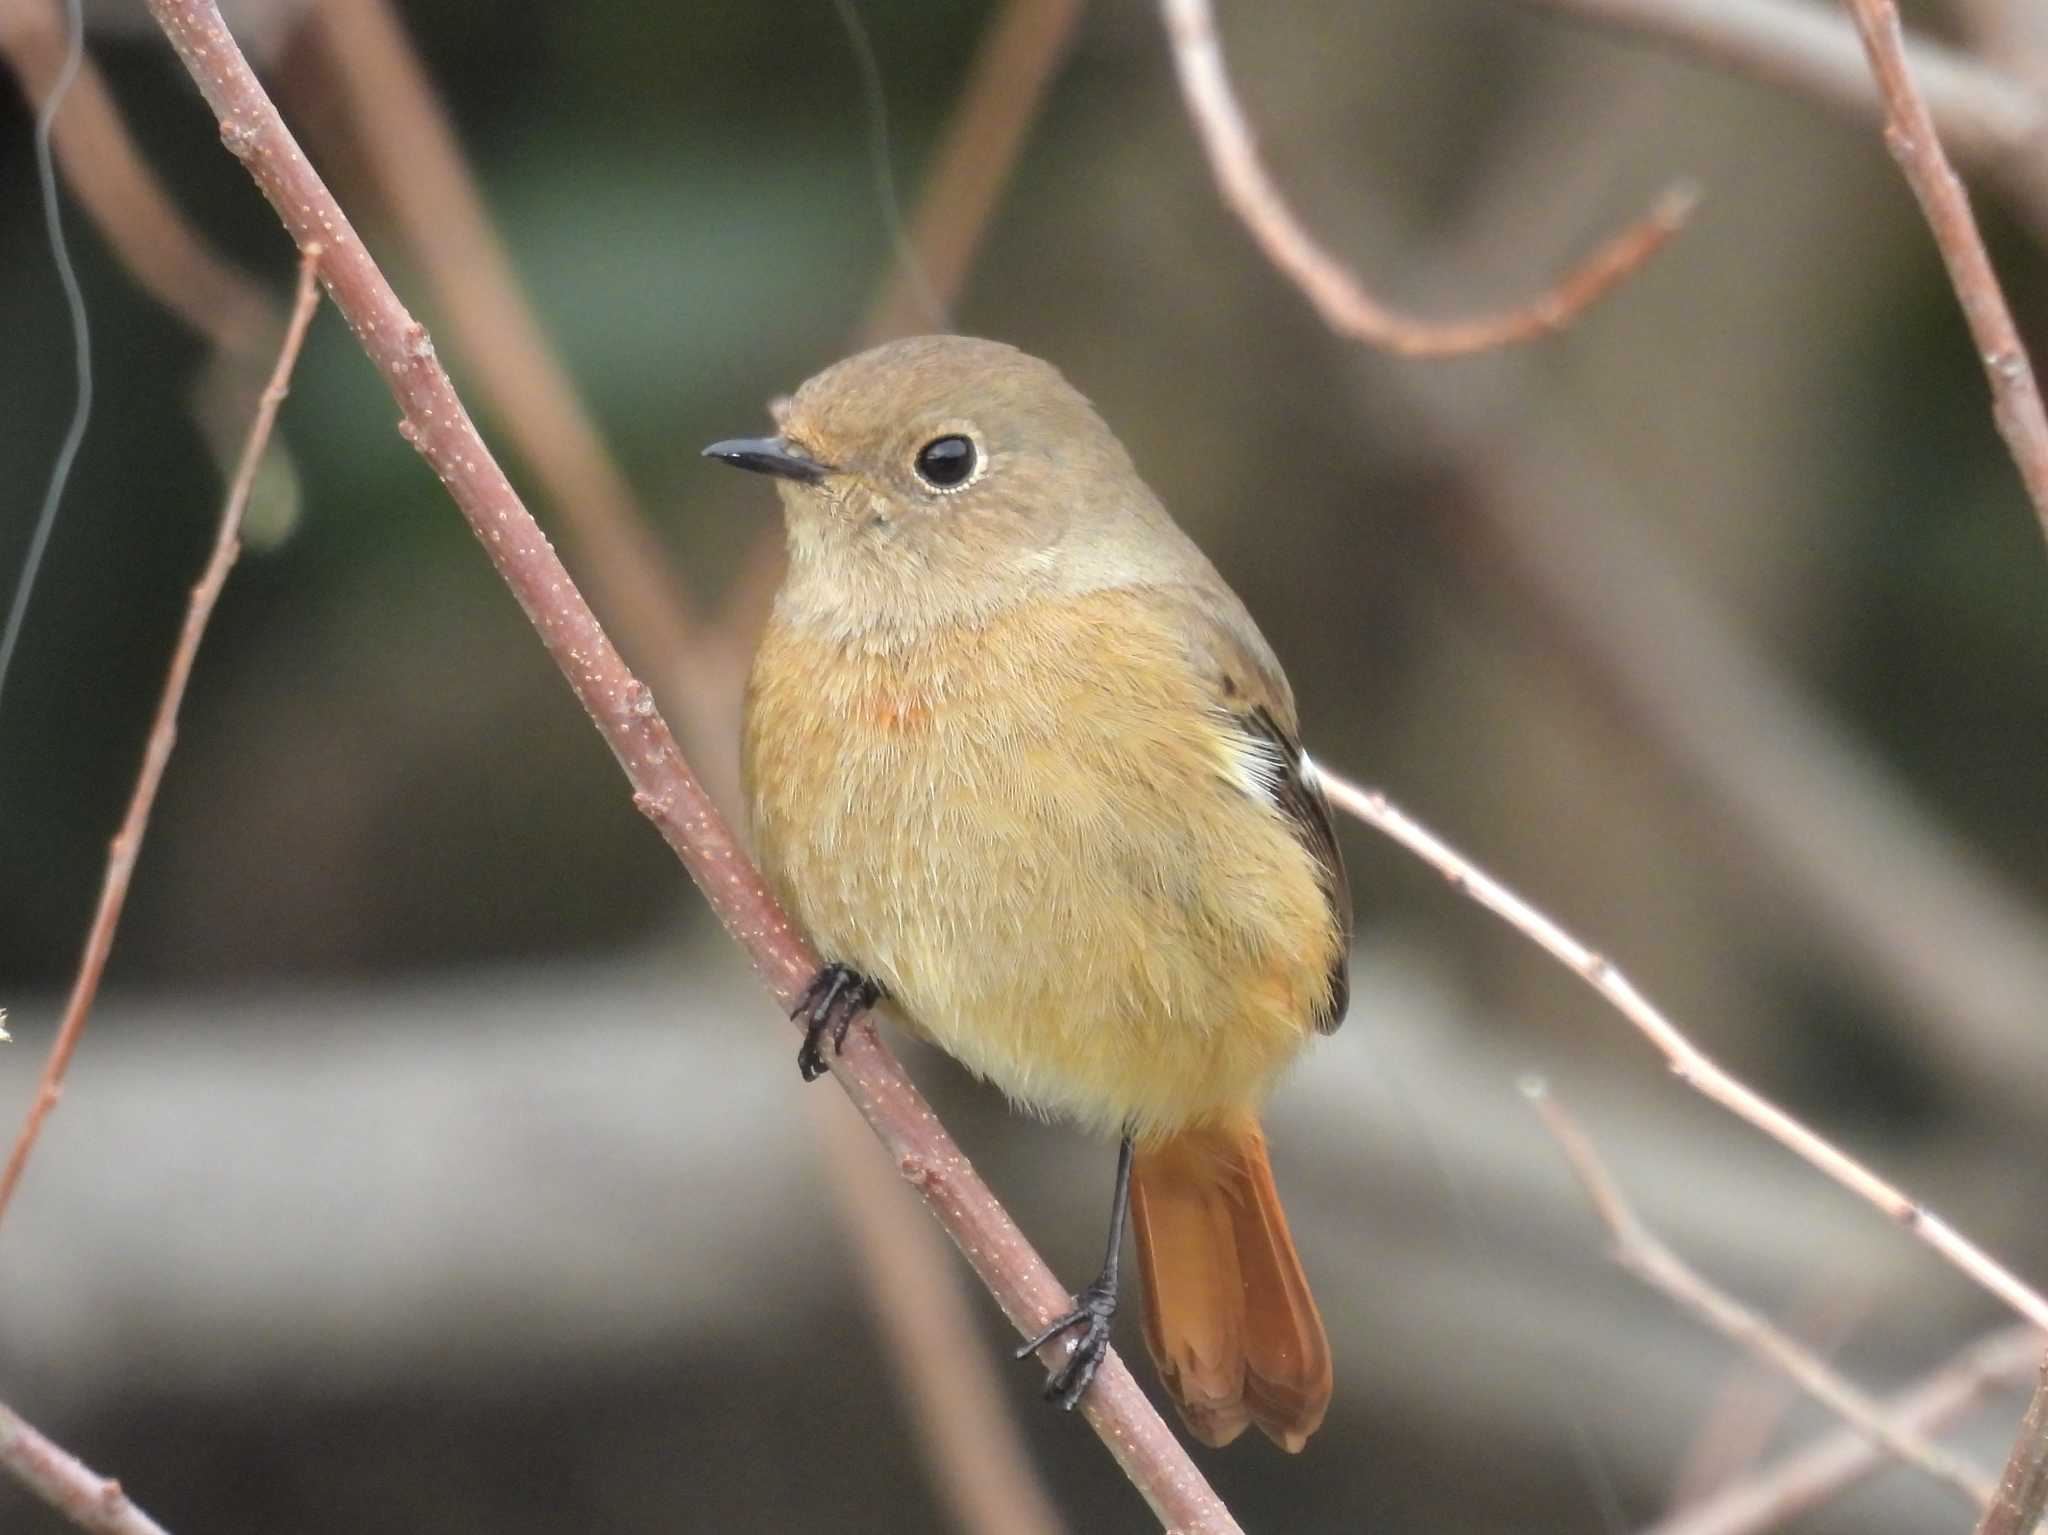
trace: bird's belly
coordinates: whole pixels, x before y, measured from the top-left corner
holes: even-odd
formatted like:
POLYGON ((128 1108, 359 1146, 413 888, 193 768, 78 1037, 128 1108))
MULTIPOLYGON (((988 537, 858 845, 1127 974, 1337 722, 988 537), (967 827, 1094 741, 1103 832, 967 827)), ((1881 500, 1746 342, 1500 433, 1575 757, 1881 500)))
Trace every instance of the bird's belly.
POLYGON ((848 962, 883 984, 907 1023, 1024 1104, 1110 1128, 1162 1133, 1256 1101, 1309 1034, 1309 999, 1328 965, 1329 937, 1307 860, 1198 750, 1144 723, 1135 756, 1123 721, 1110 733, 1079 698, 1053 711, 1015 706, 1012 688, 967 686, 956 672, 945 689, 902 688, 900 678, 844 690, 829 708, 757 687, 749 708, 747 762, 757 844, 779 891, 826 958, 848 962))

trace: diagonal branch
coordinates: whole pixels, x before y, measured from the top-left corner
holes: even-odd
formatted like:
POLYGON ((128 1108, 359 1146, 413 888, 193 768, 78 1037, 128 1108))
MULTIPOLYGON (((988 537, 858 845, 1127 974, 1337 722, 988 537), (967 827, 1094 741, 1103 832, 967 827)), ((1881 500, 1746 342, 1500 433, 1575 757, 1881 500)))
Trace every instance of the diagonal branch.
POLYGON ((1533 341, 1563 330, 1584 311, 1633 274, 1677 234, 1697 202, 1697 192, 1685 184, 1668 189, 1642 218, 1609 240, 1542 294, 1509 310, 1473 319, 1437 322, 1405 316, 1373 298, 1342 263, 1315 240, 1284 200, 1257 154, 1253 136, 1232 90, 1208 0, 1161 0, 1182 91, 1222 195, 1273 264, 1299 287, 1333 331, 1408 358, 1452 357, 1533 341))
POLYGON ((1991 1480, 1927 1438, 1887 1417, 1881 1405, 1854 1386, 1812 1352, 1700 1276, 1650 1232, 1628 1204, 1584 1133, 1538 1080, 1525 1081, 1523 1090, 1557 1143, 1610 1235, 1610 1254, 1618 1264, 1778 1372, 1887 1453, 1957 1493, 1974 1508, 1984 1509, 1992 1498, 1991 1480))
POLYGON ((0 1404, 0 1465, 50 1506, 80 1528, 96 1535, 166 1535, 164 1529, 131 1501, 118 1481, 103 1477, 51 1441, 7 1407, 0 1404))
POLYGON ((1320 780, 1332 805, 1361 820, 1430 864, 1458 891, 1499 916, 1573 972, 1620 1013, 1664 1055, 1675 1075, 1694 1089, 1757 1128, 1918 1237, 1961 1272, 2037 1326, 2048 1331, 2048 1299, 1937 1215, 1712 1061, 1612 963, 1390 802, 1382 792, 1365 790, 1323 770, 1320 780))
MULTIPOLYGON (((705 762, 720 761, 702 747, 723 733, 725 692, 705 678, 706 627, 685 606, 683 583, 518 280, 510 254, 490 218, 449 118, 390 0, 330 0, 311 9, 309 35, 332 62, 348 112, 340 128, 351 135, 374 184, 418 262, 457 351, 463 354, 516 451, 528 462, 597 598, 650 672, 658 696, 674 711, 683 737, 705 762)), ((737 788, 722 770, 710 775, 714 799, 731 805, 737 788)))
POLYGON ((949 309, 961 291, 996 204, 1006 187, 1027 129, 1036 116, 1052 78, 1068 51, 1084 0, 1012 0, 992 22, 975 58, 911 218, 908 242, 923 277, 900 261, 865 318, 857 345, 861 348, 914 332, 922 326, 921 294, 927 290, 949 309))
MULTIPOLYGON (((150 9, 219 119, 222 140, 242 161, 296 242, 325 244, 321 270, 330 294, 399 403, 402 432, 441 479, 631 783, 635 801, 687 867, 714 911, 786 1009, 819 966, 818 956, 796 932, 683 758, 646 687, 629 671, 475 429, 424 329, 412 320, 267 96, 210 0, 149 0, 150 9)), ((1027 1333, 1070 1307, 1068 1294, 979 1177, 871 1027, 863 1021, 831 1068, 907 1180, 917 1188, 1019 1331, 1027 1333)), ((1187 1535, 1223 1535, 1239 1528, 1117 1357, 1110 1356, 1080 1409, 1165 1526, 1187 1535)), ((1047 1345, 1044 1358, 1054 1361, 1069 1345, 1063 1339, 1047 1345)))
POLYGON ((2044 1361, 2038 1383, 2027 1408, 1994 1498, 1977 1529, 1976 1535, 2032 1535, 2048 1507, 2048 1361, 2044 1361))
MULTIPOLYGON (((1884 1452, 1860 1432, 1844 1427, 1787 1456, 1758 1474, 1728 1486, 1701 1501, 1675 1510, 1640 1535, 1764 1535, 1823 1503, 1888 1463, 1884 1452)), ((1920 1435, 1932 1434, 1979 1404, 1990 1390, 2018 1383, 2031 1373, 2040 1353, 2041 1335, 2028 1325, 2014 1325, 1980 1339, 1911 1386, 1884 1399, 1878 1406, 1889 1422, 1920 1435)))
POLYGON ((175 744, 177 717, 203 634, 238 552, 242 516, 319 294, 313 280, 321 246, 309 241, 302 256, 297 298, 275 367, 261 400, 225 503, 212 553, 192 596, 155 715, 130 803, 111 847, 101 892, 75 982, 35 1096, 0 1177, 0 1221, 4 1217, 45 1121, 60 1100, 64 1077, 90 1013, 121 916, 154 801, 175 744))
POLYGON ((1907 63, 1897 10, 1893 0, 1848 0, 1884 102, 1884 139, 1920 204, 1960 302, 1992 391, 1994 420, 2016 464, 2044 535, 2048 537, 2048 420, 2035 377, 1961 183, 1948 160, 1926 102, 1917 89, 1907 63))

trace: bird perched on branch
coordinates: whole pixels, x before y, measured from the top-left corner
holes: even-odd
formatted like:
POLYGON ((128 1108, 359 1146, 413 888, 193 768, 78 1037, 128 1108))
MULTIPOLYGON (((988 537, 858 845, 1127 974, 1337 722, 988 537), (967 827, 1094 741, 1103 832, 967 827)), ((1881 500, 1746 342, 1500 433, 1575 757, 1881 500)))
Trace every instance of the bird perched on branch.
POLYGON ((857 1014, 886 996, 908 1024, 1022 1104, 1122 1137, 1104 1270, 1020 1356, 1071 1328, 1075 1341, 1046 1388, 1065 1407, 1080 1401, 1108 1344, 1125 1219, 1133 1223, 1144 1284, 1144 1336, 1166 1386, 1195 1436, 1220 1446, 1253 1424, 1293 1451, 1320 1425, 1333 1390, 1329 1347, 1275 1191, 1257 1115, 1276 1077, 1315 1033, 1335 1030, 1346 1008, 1350 902, 1329 812, 1300 744, 1289 684, 1245 608, 1143 483, 1114 433, 1055 369, 1006 345, 941 335, 891 343, 838 363, 775 406, 776 435, 714 443, 705 455, 778 479, 790 562, 748 684, 743 755, 752 832, 769 879, 828 962, 801 1001, 803 1076, 815 1078, 857 1014))

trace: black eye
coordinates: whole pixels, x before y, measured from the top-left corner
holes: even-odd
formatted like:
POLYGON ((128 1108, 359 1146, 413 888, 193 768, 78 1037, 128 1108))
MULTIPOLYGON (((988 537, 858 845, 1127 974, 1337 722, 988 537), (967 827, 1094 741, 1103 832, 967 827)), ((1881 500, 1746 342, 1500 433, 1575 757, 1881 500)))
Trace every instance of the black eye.
POLYGON ((948 489, 962 485, 974 472, 977 460, 976 450, 971 440, 964 435, 948 435, 929 442, 918 452, 915 462, 916 471, 922 479, 935 488, 948 489))

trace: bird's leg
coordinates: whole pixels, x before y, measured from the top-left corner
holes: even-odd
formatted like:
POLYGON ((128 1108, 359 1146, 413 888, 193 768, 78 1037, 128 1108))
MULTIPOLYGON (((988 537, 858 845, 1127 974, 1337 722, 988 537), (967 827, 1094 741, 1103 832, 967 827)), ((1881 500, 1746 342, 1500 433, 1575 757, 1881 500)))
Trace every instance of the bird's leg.
POLYGON ((884 994, 879 984, 846 964, 834 962, 825 964, 808 983, 791 1012, 791 1017, 805 1024, 805 1037, 797 1058, 800 1072, 806 1082, 814 1080, 829 1069, 821 1047, 824 1034, 831 1032, 835 1054, 841 1051, 852 1021, 873 1006, 884 994))
POLYGON ((1045 1398, 1066 1410, 1072 1410, 1086 1393, 1109 1346, 1111 1326, 1118 1302, 1119 1263, 1127 1217, 1134 1150, 1131 1135, 1125 1134, 1120 1146, 1107 1251, 1101 1273, 1076 1295, 1076 1309, 1060 1317, 1016 1350, 1017 1359, 1030 1355, 1061 1332, 1078 1325, 1085 1328, 1066 1360, 1050 1373, 1044 1392, 1045 1398))

